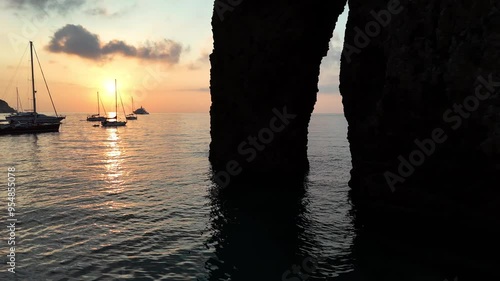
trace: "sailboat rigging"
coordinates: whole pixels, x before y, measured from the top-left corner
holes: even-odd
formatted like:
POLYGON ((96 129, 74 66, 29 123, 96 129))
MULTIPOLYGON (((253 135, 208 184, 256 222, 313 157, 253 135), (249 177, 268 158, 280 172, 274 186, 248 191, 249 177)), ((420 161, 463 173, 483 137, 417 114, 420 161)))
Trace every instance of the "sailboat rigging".
POLYGON ((66 117, 57 114, 45 76, 32 41, 29 42, 31 62, 31 78, 33 110, 26 112, 17 112, 7 116, 6 119, 9 123, 0 127, 0 134, 19 134, 30 133, 53 132, 58 132, 61 122, 66 117), (33 53, 35 53, 45 85, 48 91, 52 104, 56 116, 50 116, 43 114, 37 112, 36 94, 34 68, 34 58, 33 53))
POLYGON ((22 111, 22 105, 21 101, 19 97, 18 87, 16 87, 16 112, 18 112, 22 111))
MULTIPOLYGON (((126 119, 129 120, 137 120, 137 116, 133 113, 126 115, 126 119)), ((131 97, 132 107, 132 112, 134 107, 133 104, 133 97, 131 97)))
POLYGON ((112 127, 125 126, 127 122, 128 121, 118 121, 117 98, 117 83, 115 78, 115 114, 116 114, 115 118, 112 118, 115 120, 106 120, 101 122, 101 125, 104 127, 112 127))
POLYGON ((101 116, 100 113, 100 103, 99 92, 97 92, 97 102, 98 112, 97 114, 93 114, 87 117, 87 121, 97 121, 101 122, 106 120, 106 116, 101 116))

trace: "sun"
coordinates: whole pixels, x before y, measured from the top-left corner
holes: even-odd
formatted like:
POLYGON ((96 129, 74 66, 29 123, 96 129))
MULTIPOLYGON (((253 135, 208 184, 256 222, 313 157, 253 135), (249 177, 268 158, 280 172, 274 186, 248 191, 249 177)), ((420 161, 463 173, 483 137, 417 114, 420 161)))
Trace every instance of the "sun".
POLYGON ((115 93, 115 84, 113 80, 109 80, 105 82, 105 86, 104 84, 106 90, 109 95, 110 93, 110 95, 115 93))

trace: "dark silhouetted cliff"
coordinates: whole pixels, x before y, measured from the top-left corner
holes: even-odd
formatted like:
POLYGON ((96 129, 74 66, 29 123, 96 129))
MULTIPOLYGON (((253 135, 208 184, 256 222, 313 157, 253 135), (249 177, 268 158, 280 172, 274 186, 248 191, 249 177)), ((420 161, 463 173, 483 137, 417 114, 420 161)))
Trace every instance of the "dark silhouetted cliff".
POLYGON ((16 112, 15 109, 11 108, 5 101, 1 100, 0 101, 0 113, 12 113, 16 112))
POLYGON ((233 1, 234 7, 223 5, 217 0, 212 21, 214 41, 214 50, 210 57, 211 65, 211 129, 210 160, 215 170, 219 172, 217 179, 222 185, 243 178, 247 181, 253 179, 260 180, 264 177, 280 180, 294 176, 302 176, 308 170, 307 147, 308 124, 316 101, 319 66, 323 57, 327 54, 329 41, 332 35, 337 17, 344 10, 345 1, 320 2, 305 6, 303 1, 274 2, 264 1, 233 1))
MULTIPOLYGON (((355 207, 356 225, 384 229, 397 228, 400 236, 419 237, 420 241, 434 241, 452 255, 470 254, 474 257, 492 257, 500 250, 496 226, 500 225, 500 115, 500 4, 496 1, 451 0, 433 1, 371 1, 349 0, 349 14, 341 63, 340 86, 345 116, 349 124, 348 133, 353 167, 349 184, 351 188, 350 196, 355 207)), ((335 23, 346 1, 305 2, 297 1, 224 1, 216 1, 213 18, 214 50, 211 56, 211 129, 210 160, 216 173, 214 178, 222 187, 237 179, 263 181, 265 174, 285 180, 307 171, 307 143, 308 123, 315 104, 320 63, 327 50, 335 23)), ((481 261, 467 263, 479 265, 481 261)))
POLYGON ((500 101, 498 94, 500 87, 500 15, 497 1, 403 1, 392 6, 385 1, 361 1, 351 0, 340 78, 345 115, 349 123, 349 139, 353 162, 351 185, 353 201, 360 206, 379 211, 383 205, 403 212, 416 213, 487 229, 498 222, 500 193, 497 187, 500 173, 500 101), (381 22, 380 32, 370 27, 374 21, 381 22))

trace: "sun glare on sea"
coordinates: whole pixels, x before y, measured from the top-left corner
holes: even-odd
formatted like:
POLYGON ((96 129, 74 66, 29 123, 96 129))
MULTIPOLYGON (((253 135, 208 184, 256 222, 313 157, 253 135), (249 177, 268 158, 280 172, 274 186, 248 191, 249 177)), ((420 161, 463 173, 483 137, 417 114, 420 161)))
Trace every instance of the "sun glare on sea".
POLYGON ((104 141, 104 145, 107 147, 104 153, 102 161, 105 167, 105 171, 102 175, 104 178, 105 182, 109 184, 109 187, 106 192, 111 193, 119 193, 123 191, 122 183, 124 183, 123 172, 123 168, 124 160, 122 155, 123 149, 120 138, 115 127, 110 129, 106 129, 106 133, 108 134, 108 138, 104 141))

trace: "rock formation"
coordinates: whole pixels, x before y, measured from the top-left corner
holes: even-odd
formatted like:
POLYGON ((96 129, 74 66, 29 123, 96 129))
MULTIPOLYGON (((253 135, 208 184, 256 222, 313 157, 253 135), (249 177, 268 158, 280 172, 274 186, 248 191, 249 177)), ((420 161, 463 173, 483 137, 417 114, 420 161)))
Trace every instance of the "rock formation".
POLYGON ((11 108, 5 101, 0 99, 0 113, 12 113, 16 112, 15 109, 11 108))
MULTIPOLYGON (((353 167, 349 184, 356 213, 356 224, 382 229, 398 229, 400 236, 409 235, 440 246, 457 255, 468 253, 477 258, 494 256, 499 249, 497 226, 500 222, 500 156, 500 5, 499 1, 447 0, 438 1, 380 0, 368 1, 350 0, 343 53, 341 61, 340 90, 349 127, 348 133, 353 167)), ((338 16, 343 10, 345 1, 318 1, 309 3, 304 1, 222 1, 216 0, 213 19, 214 50, 211 56, 211 132, 210 159, 214 168, 216 182, 223 186, 236 180, 261 179, 265 174, 284 179, 307 171, 307 127, 316 99, 319 66, 328 49, 328 44, 338 16), (269 137, 271 125, 282 125, 272 117, 285 110, 294 117, 282 130, 269 137)))
POLYGON ((341 69, 340 86, 346 117, 349 123, 349 139, 353 163, 351 185, 353 201, 360 206, 380 211, 381 206, 447 219, 453 219, 465 225, 487 228, 498 221, 500 194, 497 188, 500 171, 499 155, 500 151, 500 101, 498 94, 500 87, 500 15, 498 2, 492 1, 377 1, 366 1, 351 0, 341 69))
POLYGON ((319 66, 323 57, 327 54, 329 42, 338 16, 344 9, 345 1, 328 1, 306 4, 302 1, 216 1, 212 22, 214 41, 214 50, 210 57, 211 65, 211 129, 210 160, 216 173, 216 179, 219 184, 225 186, 231 182, 255 179, 262 181, 263 177, 279 181, 295 175, 301 178, 308 169, 307 150, 308 123, 315 104, 318 87, 319 66))

